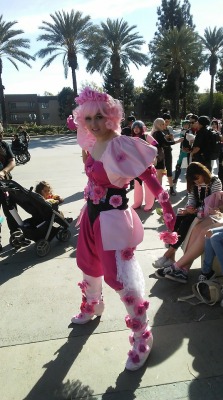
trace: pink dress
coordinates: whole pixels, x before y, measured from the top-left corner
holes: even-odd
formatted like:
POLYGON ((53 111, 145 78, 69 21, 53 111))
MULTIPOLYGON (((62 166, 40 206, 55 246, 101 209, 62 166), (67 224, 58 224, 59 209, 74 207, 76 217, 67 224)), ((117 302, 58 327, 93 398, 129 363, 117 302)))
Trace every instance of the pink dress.
POLYGON ((86 274, 95 277, 103 276, 108 285, 116 290, 120 290, 124 287, 130 290, 136 290, 142 294, 144 291, 144 281, 141 269, 134 255, 134 250, 138 244, 142 242, 144 233, 142 224, 137 214, 133 209, 128 207, 128 200, 126 196, 126 188, 130 180, 147 172, 148 167, 152 164, 157 152, 156 148, 137 138, 132 138, 125 136, 118 136, 110 141, 100 161, 95 161, 89 154, 85 166, 86 173, 89 179, 87 187, 85 189, 85 198, 87 201, 87 205, 84 210, 81 218, 77 249, 77 263, 80 269, 86 274))

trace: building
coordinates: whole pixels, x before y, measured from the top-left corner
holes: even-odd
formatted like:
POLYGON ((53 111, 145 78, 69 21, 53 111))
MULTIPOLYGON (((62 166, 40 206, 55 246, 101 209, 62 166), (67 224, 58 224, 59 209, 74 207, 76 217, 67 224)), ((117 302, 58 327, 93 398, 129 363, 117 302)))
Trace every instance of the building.
POLYGON ((59 116, 59 105, 57 96, 39 96, 36 94, 10 94, 5 96, 5 108, 6 112, 7 124, 21 124, 34 122, 38 125, 62 125, 66 121, 62 121, 59 116))

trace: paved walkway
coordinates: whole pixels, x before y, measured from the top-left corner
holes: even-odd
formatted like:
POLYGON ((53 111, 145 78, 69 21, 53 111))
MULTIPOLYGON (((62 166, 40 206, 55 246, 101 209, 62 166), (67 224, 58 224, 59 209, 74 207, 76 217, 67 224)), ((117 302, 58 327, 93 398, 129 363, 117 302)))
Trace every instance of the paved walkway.
MULTIPOLYGON (((51 252, 44 258, 38 257, 35 252, 35 244, 17 252, 13 251, 8 244, 9 237, 6 223, 3 224, 3 240, 4 250, 1 255, 0 268, 0 400, 62 400, 66 399, 111 400, 172 400, 179 399, 202 400, 223 400, 223 348, 222 344, 223 318, 223 309, 218 305, 211 307, 203 305, 195 307, 177 302, 177 296, 190 293, 191 286, 199 274, 200 260, 195 260, 188 284, 182 285, 169 281, 155 279, 152 262, 165 251, 164 246, 157 233, 163 228, 155 211, 144 213, 142 209, 139 214, 145 228, 145 239, 136 252, 142 267, 146 282, 146 291, 151 303, 149 314, 154 336, 154 348, 145 367, 134 373, 129 372, 124 369, 127 353, 129 349, 128 337, 129 333, 124 323, 125 311, 115 292, 105 285, 104 294, 106 309, 101 319, 96 319, 84 326, 72 326, 69 322, 71 317, 78 309, 80 301, 80 292, 76 284, 82 277, 75 265, 77 231, 73 222, 71 226, 72 236, 70 243, 59 243, 56 238, 51 243, 51 252)), ((28 164, 16 168, 13 174, 14 179, 27 188, 44 179, 49 180, 55 191, 66 199, 61 208, 66 216, 77 218, 80 208, 83 204, 83 188, 86 181, 81 160, 81 154, 74 137, 68 137, 33 139, 30 146, 31 160, 28 164)), ((186 192, 183 173, 182 179, 177 186, 178 195, 171 199, 175 208, 184 205, 186 192)), ((180 145, 176 145, 172 150, 176 161, 180 145)), ((130 203, 134 195, 130 191, 130 203)), ((21 216, 25 218, 25 213, 21 209, 21 216)))

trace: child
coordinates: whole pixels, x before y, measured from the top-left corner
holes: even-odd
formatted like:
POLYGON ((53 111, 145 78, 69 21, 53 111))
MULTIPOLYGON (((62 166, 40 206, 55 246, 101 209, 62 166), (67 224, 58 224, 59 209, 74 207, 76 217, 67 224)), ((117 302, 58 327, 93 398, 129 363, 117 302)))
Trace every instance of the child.
POLYGON ((55 194, 53 194, 52 189, 52 188, 49 183, 45 181, 41 181, 36 185, 35 192, 39 194, 47 201, 52 204, 59 204, 63 203, 64 199, 62 199, 59 195, 55 194))
MULTIPOLYGON (((58 194, 53 194, 52 189, 52 188, 49 183, 45 181, 41 181, 36 185, 35 192, 41 195, 46 201, 50 203, 55 210, 58 211, 58 206, 65 201, 63 200, 65 199, 61 198, 58 194)), ((65 218, 68 223, 71 223, 73 220, 73 218, 65 218)), ((62 212, 60 210, 59 212, 64 219, 64 216, 62 212)))
POLYGON ((188 157, 189 152, 191 148, 191 147, 188 140, 187 141, 186 134, 188 133, 190 126, 190 122, 189 120, 185 120, 183 121, 182 122, 182 129, 180 133, 180 137, 185 139, 184 140, 180 146, 180 152, 179 157, 177 161, 175 172, 175 176, 173 182, 176 183, 181 173, 181 166, 184 158, 188 157))

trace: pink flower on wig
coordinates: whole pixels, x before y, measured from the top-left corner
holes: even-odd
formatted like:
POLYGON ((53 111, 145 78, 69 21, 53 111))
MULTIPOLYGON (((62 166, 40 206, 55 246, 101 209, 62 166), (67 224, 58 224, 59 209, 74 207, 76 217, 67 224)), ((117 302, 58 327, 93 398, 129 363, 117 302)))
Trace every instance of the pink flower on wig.
POLYGON ((114 128, 114 124, 111 120, 107 120, 105 123, 107 129, 113 130, 114 128))
POLYGON ((177 243, 178 239, 178 235, 177 232, 173 232, 165 231, 159 234, 160 239, 164 241, 164 243, 173 245, 173 244, 177 243))
POLYGON ((127 296, 123 296, 122 301, 128 305, 133 305, 135 302, 135 297, 130 295, 125 295, 127 296))
POLYGON ((169 200, 169 196, 168 192, 164 191, 163 191, 158 195, 158 199, 159 203, 161 203, 168 202, 169 200))
POLYGON ((81 105, 89 101, 105 102, 109 100, 109 96, 108 94, 103 92, 99 92, 95 90, 90 88, 91 87, 86 87, 80 94, 79 96, 75 98, 75 102, 79 105, 81 105))
POLYGON ((172 221, 173 219, 173 215, 169 213, 165 213, 167 214, 164 214, 164 218, 163 216, 165 224, 168 225, 168 223, 172 221))
POLYGON ((117 155, 116 158, 117 162, 122 162, 126 160, 126 154, 125 153, 121 153, 117 155))
POLYGON ((112 196, 111 196, 109 200, 109 204, 114 208, 116 208, 122 205, 122 197, 119 195, 114 195, 112 196))
POLYGON ((136 318, 132 318, 132 320, 128 314, 125 318, 126 326, 135 332, 137 332, 141 330, 143 326, 140 320, 141 319, 136 318))
POLYGON ((121 256, 122 260, 128 261, 134 256, 134 252, 135 248, 127 248, 121 251, 121 256))

